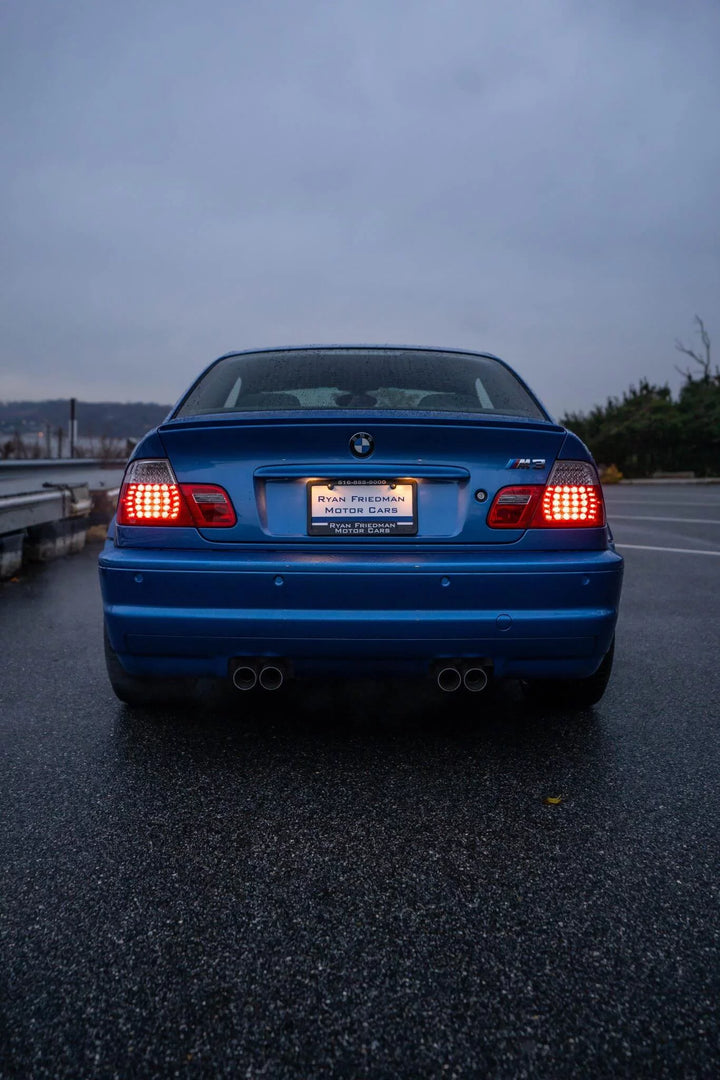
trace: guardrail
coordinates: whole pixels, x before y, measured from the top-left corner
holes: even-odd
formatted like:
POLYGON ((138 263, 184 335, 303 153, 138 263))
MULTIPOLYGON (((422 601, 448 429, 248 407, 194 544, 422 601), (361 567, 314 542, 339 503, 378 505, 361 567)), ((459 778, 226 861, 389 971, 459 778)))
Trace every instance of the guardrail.
POLYGON ((13 575, 24 561, 42 561, 79 550, 84 546, 89 526, 108 522, 114 510, 125 465, 125 460, 82 459, 0 460, 0 578, 13 575))

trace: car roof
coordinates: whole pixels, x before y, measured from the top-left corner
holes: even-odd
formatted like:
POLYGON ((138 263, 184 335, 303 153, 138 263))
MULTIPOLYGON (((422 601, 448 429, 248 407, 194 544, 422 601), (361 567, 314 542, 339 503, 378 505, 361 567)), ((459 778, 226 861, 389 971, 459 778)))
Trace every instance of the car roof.
POLYGON ((320 350, 324 351, 339 350, 369 350, 386 351, 391 350, 466 355, 475 356, 494 360, 506 366, 510 366, 498 356, 492 353, 465 348, 403 344, 361 343, 314 343, 298 345, 286 345, 233 350, 227 352, 216 358, 220 360, 239 355, 299 351, 320 350))

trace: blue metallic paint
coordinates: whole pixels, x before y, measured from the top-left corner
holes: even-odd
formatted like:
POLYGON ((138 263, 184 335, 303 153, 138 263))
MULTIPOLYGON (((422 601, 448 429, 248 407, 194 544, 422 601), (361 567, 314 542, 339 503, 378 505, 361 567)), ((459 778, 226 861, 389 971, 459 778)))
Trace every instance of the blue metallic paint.
POLYGON ((224 677, 231 657, 283 656, 299 671, 330 657, 350 672, 360 662, 397 658, 399 670, 409 667, 426 670, 440 657, 482 657, 492 661, 497 676, 547 675, 580 677, 593 673, 609 645, 616 621, 623 561, 613 550, 514 553, 510 560, 503 551, 393 551, 241 550, 207 551, 122 549, 109 540, 100 560, 102 589, 111 644, 132 674, 183 674, 224 677))

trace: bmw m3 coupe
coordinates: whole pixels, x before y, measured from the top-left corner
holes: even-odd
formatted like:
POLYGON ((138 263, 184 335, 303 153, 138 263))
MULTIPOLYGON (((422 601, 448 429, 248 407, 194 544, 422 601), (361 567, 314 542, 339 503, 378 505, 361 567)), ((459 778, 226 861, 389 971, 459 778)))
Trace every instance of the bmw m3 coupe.
POLYGON ((132 705, 150 704, 220 679, 241 690, 275 690, 287 679, 309 676, 430 678, 444 692, 481 692, 491 680, 519 679, 527 694, 561 706, 588 707, 601 698, 610 674, 623 564, 613 545, 595 464, 581 440, 553 420, 519 375, 497 356, 440 348, 332 346, 258 350, 222 355, 199 376, 163 423, 139 442, 127 467, 114 519, 100 561, 108 673, 117 697, 132 705))

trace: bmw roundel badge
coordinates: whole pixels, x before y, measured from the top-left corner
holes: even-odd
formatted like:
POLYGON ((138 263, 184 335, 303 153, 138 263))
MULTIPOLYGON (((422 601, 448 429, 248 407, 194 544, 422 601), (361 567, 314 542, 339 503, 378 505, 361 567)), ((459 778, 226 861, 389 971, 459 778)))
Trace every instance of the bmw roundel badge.
POLYGON ((368 432, 358 432, 351 436, 349 443, 350 449, 353 454, 358 457, 367 457, 374 451, 375 443, 373 438, 368 432))

